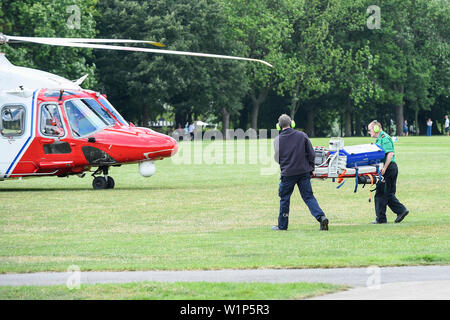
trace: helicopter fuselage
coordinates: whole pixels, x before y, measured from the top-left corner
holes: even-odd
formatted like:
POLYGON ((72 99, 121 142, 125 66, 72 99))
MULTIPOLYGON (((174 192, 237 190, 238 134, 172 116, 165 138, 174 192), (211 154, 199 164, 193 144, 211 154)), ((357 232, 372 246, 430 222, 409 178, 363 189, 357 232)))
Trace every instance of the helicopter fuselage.
MULTIPOLYGON (((87 75, 73 81, 45 71, 13 65, 0 51, 0 179, 40 176, 67 176, 75 174, 81 175, 93 167, 99 168, 92 175, 103 173, 104 177, 95 177, 93 184, 95 189, 114 188, 114 180, 107 175, 109 167, 129 163, 139 163, 140 175, 151 176, 155 170, 153 161, 169 157, 177 152, 178 146, 176 140, 168 136, 157 133, 147 128, 138 128, 126 122, 108 101, 96 92, 84 90, 80 87, 87 75)), ((214 58, 258 62, 273 68, 268 62, 259 59, 194 52, 111 45, 113 43, 147 43, 161 47, 165 46, 158 42, 143 40, 120 39, 53 38, 8 36, 0 33, 0 44, 23 42, 54 46, 101 49, 214 58)))
POLYGON ((81 175, 92 168, 98 168, 97 173, 102 172, 107 177, 109 167, 132 163, 142 163, 141 175, 150 176, 154 171, 152 167, 153 161, 169 157, 176 153, 178 148, 176 140, 147 128, 136 127, 127 123, 105 98, 96 92, 85 90, 55 90, 51 89, 24 90, 0 91, 0 180, 24 177, 81 175))

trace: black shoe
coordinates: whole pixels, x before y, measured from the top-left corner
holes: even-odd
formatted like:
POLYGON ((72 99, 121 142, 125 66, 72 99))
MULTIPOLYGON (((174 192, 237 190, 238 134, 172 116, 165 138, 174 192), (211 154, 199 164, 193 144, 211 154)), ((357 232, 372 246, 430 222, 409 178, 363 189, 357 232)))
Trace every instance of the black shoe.
POLYGON ((277 231, 287 231, 287 229, 281 229, 277 226, 274 226, 273 225, 272 230, 277 231))
POLYGON ((399 223, 408 215, 409 211, 408 210, 403 213, 398 215, 395 221, 395 223, 399 223))
POLYGON ((326 230, 327 232, 328 228, 328 224, 329 222, 327 218, 326 217, 322 217, 320 223, 320 230, 326 230))
POLYGON ((375 220, 370 223, 372 224, 385 224, 388 222, 380 222, 376 220, 375 220))

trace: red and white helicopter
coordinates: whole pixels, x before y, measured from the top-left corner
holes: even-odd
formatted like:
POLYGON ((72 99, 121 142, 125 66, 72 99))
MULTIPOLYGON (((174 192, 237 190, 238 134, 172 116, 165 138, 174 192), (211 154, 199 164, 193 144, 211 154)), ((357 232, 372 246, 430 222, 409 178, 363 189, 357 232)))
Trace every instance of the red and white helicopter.
MULTIPOLYGON (((126 121, 106 98, 98 92, 83 89, 79 87, 86 77, 73 81, 39 70, 16 66, 10 63, 4 54, 0 52, 0 181, 13 178, 49 176, 63 177, 73 175, 84 176, 86 172, 93 172, 93 189, 103 189, 114 188, 114 179, 107 174, 110 166, 119 166, 123 164, 138 163, 141 175, 148 177, 153 175, 155 171, 154 161, 169 157, 177 153, 178 147, 175 139, 147 128, 136 127, 126 121)), ((256 59, 200 53, 109 45, 107 43, 149 43, 162 47, 160 43, 140 40, 62 38, 44 38, 7 36, 0 33, 0 45, 9 42, 28 42, 48 45, 146 52, 218 58, 260 62, 271 67, 267 62, 256 59)))

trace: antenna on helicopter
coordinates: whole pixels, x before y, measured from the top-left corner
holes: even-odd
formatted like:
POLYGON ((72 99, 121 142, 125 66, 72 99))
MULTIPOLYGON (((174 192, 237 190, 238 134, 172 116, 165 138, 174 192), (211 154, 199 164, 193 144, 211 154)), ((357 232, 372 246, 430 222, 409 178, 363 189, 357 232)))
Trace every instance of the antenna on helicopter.
POLYGON ((79 86, 80 85, 85 81, 88 76, 88 74, 85 74, 85 75, 78 79, 73 81, 75 84, 79 86))

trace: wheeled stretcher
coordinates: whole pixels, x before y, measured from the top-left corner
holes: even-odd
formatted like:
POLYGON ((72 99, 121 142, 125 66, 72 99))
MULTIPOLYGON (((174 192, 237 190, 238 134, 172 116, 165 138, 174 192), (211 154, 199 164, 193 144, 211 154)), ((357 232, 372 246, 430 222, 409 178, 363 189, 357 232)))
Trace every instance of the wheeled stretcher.
POLYGON ((315 147, 315 167, 312 178, 319 178, 323 179, 332 178, 334 182, 336 178, 338 183, 337 189, 344 185, 346 178, 355 177, 355 187, 354 192, 356 192, 359 184, 365 185, 370 184, 371 186, 379 181, 384 181, 381 172, 383 165, 382 161, 386 154, 381 147, 375 144, 364 144, 344 147, 344 142, 342 138, 331 138, 328 150, 326 147, 315 147))

